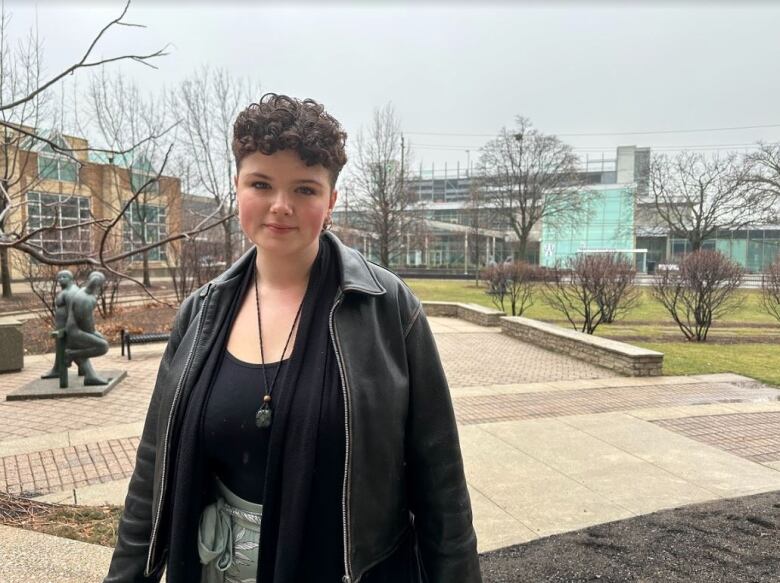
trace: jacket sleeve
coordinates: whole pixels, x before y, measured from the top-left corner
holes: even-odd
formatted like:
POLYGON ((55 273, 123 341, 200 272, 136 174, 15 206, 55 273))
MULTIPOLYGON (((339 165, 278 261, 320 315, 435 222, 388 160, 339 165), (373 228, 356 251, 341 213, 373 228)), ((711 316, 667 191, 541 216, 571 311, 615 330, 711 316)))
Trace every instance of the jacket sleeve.
POLYGON ((187 301, 180 309, 176 317, 169 341, 161 361, 136 456, 135 468, 130 481, 123 512, 119 525, 117 542, 104 583, 147 583, 158 582, 162 575, 161 571, 148 577, 144 575, 152 525, 152 506, 156 457, 157 453, 157 435, 160 401, 161 395, 167 389, 161 379, 168 379, 172 360, 181 340, 188 320, 184 315, 187 311, 187 301))
POLYGON ((430 583, 482 583, 470 502, 465 478, 455 418, 448 385, 429 324, 422 308, 418 307, 406 334, 406 343, 410 385, 410 400, 407 433, 407 463, 410 509, 413 513, 421 562, 426 580, 430 583))

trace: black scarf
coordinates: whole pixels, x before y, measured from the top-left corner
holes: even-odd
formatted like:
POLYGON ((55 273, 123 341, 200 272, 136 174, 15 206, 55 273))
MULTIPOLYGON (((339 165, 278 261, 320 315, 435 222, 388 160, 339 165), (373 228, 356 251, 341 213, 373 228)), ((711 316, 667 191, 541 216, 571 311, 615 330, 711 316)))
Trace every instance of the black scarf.
MULTIPOLYGON (((334 395, 332 391, 341 392, 338 370, 329 340, 329 315, 339 284, 338 258, 327 238, 321 237, 318 255, 312 268, 290 363, 281 374, 274 392, 274 414, 267 465, 258 580, 264 583, 297 583, 300 579, 299 567, 316 549, 305 537, 307 520, 320 513, 318 508, 311 509, 313 474, 323 442, 343 449, 343 435, 324 435, 319 429, 337 424, 343 428, 343 408, 340 416, 323 407, 322 394, 334 395)), ((214 499, 213 477, 209 473, 200 434, 203 412, 226 346, 228 333, 238 312, 243 294, 252 284, 253 260, 231 302, 229 319, 221 328, 204 369, 213 371, 209 378, 202 377, 197 380, 183 412, 181 438, 173 454, 173 502, 170 509, 170 532, 160 533, 169 540, 169 551, 167 580, 172 583, 199 581, 201 567, 197 553, 197 529, 201 510, 214 499)), ((327 522, 331 531, 341 533, 341 521, 331 512, 327 522)), ((340 496, 328 496, 328 504, 341 505, 340 496)), ((339 550, 329 555, 341 555, 340 537, 336 537, 339 550)), ((333 470, 343 473, 343 456, 339 468, 333 470)), ((318 495, 323 484, 318 482, 318 495)))
MULTIPOLYGON (((333 391, 341 392, 338 370, 329 337, 329 315, 339 284, 337 258, 327 238, 321 237, 318 256, 313 264, 305 296, 295 343, 290 362, 274 392, 274 418, 271 432, 267 465, 258 580, 267 583, 295 583, 299 577, 299 568, 315 549, 305 548, 307 523, 312 513, 319 514, 321 509, 311 507, 319 447, 323 439, 338 439, 338 435, 321 435, 319 430, 332 424, 334 419, 323 420, 323 395, 334 397, 333 391)), ((341 505, 338 498, 327 503, 341 505)), ((343 419, 334 420, 343 427, 343 419)), ((343 473, 343 464, 337 471, 343 473)))

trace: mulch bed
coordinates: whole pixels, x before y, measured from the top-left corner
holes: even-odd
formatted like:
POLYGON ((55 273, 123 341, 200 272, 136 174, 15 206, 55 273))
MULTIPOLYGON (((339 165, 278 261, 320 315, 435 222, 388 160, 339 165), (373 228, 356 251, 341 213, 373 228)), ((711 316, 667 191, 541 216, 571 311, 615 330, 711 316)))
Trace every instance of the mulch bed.
MULTIPOLYGON (((95 315, 96 327, 108 340, 111 345, 120 345, 120 332, 123 328, 132 333, 169 332, 175 316, 175 309, 156 303, 141 306, 116 307, 113 316, 107 319, 103 319, 96 310, 95 315)), ((54 343, 50 335, 52 329, 49 323, 41 317, 23 322, 22 327, 25 349, 27 354, 41 354, 54 352, 54 343)))
MULTIPOLYGON (((708 335, 705 345, 715 345, 759 344, 767 344, 780 343, 780 334, 765 334, 767 335, 755 336, 744 335, 724 336, 708 335)), ((667 343, 671 342, 684 344, 688 342, 681 333, 672 336, 664 334, 650 336, 642 335, 612 335, 606 334, 601 337, 628 343, 644 342, 649 343, 667 343)))
POLYGON ((580 583, 597 581, 601 583, 652 582, 675 583, 759 583, 780 581, 780 490, 770 493, 689 506, 596 526, 486 553, 481 556, 484 583, 580 583))
POLYGON ((116 545, 118 522, 123 508, 116 506, 81 506, 58 504, 50 504, 6 494, 0 492, 0 524, 26 529, 80 541, 112 547, 116 545))

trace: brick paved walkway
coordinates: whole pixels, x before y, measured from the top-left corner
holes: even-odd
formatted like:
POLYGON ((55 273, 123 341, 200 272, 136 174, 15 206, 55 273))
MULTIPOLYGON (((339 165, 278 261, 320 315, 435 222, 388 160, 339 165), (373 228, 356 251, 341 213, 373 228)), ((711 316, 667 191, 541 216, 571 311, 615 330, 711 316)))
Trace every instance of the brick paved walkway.
POLYGON ((430 318, 442 362, 452 388, 462 387, 584 379, 609 378, 620 376, 613 371, 595 366, 574 358, 551 352, 500 333, 499 328, 487 328, 466 322, 447 318, 430 318))
MULTIPOLYGON (((23 438, 52 433, 135 422, 144 419, 164 344, 134 347, 132 362, 121 356, 118 348, 112 347, 108 355, 99 359, 98 369, 126 369, 129 375, 118 387, 102 398, 71 398, 51 400, 6 402, 5 395, 49 370, 53 359, 51 355, 27 357, 23 372, 0 376, 0 441, 23 438)), ((445 318, 431 318, 443 363, 452 387, 590 378, 615 377, 613 372, 583 363, 572 358, 547 351, 503 335, 496 329, 445 318)))
POLYGON ((746 414, 730 414, 690 417, 678 419, 657 420, 653 422, 662 427, 673 430, 698 441, 709 444, 744 458, 760 463, 780 461, 780 412, 758 412, 746 414))
POLYGON ((565 391, 524 393, 519 394, 454 397, 457 418, 460 424, 477 424, 536 418, 589 414, 649 408, 736 402, 759 402, 777 399, 779 392, 756 383, 752 388, 729 383, 693 383, 688 384, 614 387, 565 391))
POLYGON ((5 401, 5 397, 9 392, 48 371, 52 363, 52 356, 34 356, 25 358, 25 369, 19 373, 0 375, 0 441, 16 439, 95 427, 108 426, 144 420, 164 344, 134 348, 132 362, 120 356, 118 348, 112 347, 108 355, 98 360, 98 371, 102 369, 127 369, 127 378, 116 388, 102 398, 71 398, 24 401, 5 401))
POLYGON ((35 496, 129 477, 132 473, 135 461, 136 452, 140 439, 135 437, 40 451, 27 454, 7 456, 0 459, 0 491, 27 496, 35 496))

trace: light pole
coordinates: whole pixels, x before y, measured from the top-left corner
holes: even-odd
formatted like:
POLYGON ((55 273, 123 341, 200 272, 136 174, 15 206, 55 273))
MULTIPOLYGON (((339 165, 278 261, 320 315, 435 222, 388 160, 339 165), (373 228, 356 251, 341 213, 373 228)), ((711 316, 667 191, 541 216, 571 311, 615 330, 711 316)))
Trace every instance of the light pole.
MULTIPOLYGON (((514 134, 514 139, 518 142, 519 148, 518 170, 520 174, 518 185, 519 193, 518 191, 519 200, 523 201, 524 199, 522 190, 524 182, 522 161, 523 151, 523 132, 521 131, 514 134)), ((514 256, 514 261, 525 261, 525 242, 521 242, 515 249, 514 256), (518 259, 517 255, 522 245, 522 256, 518 259)))

